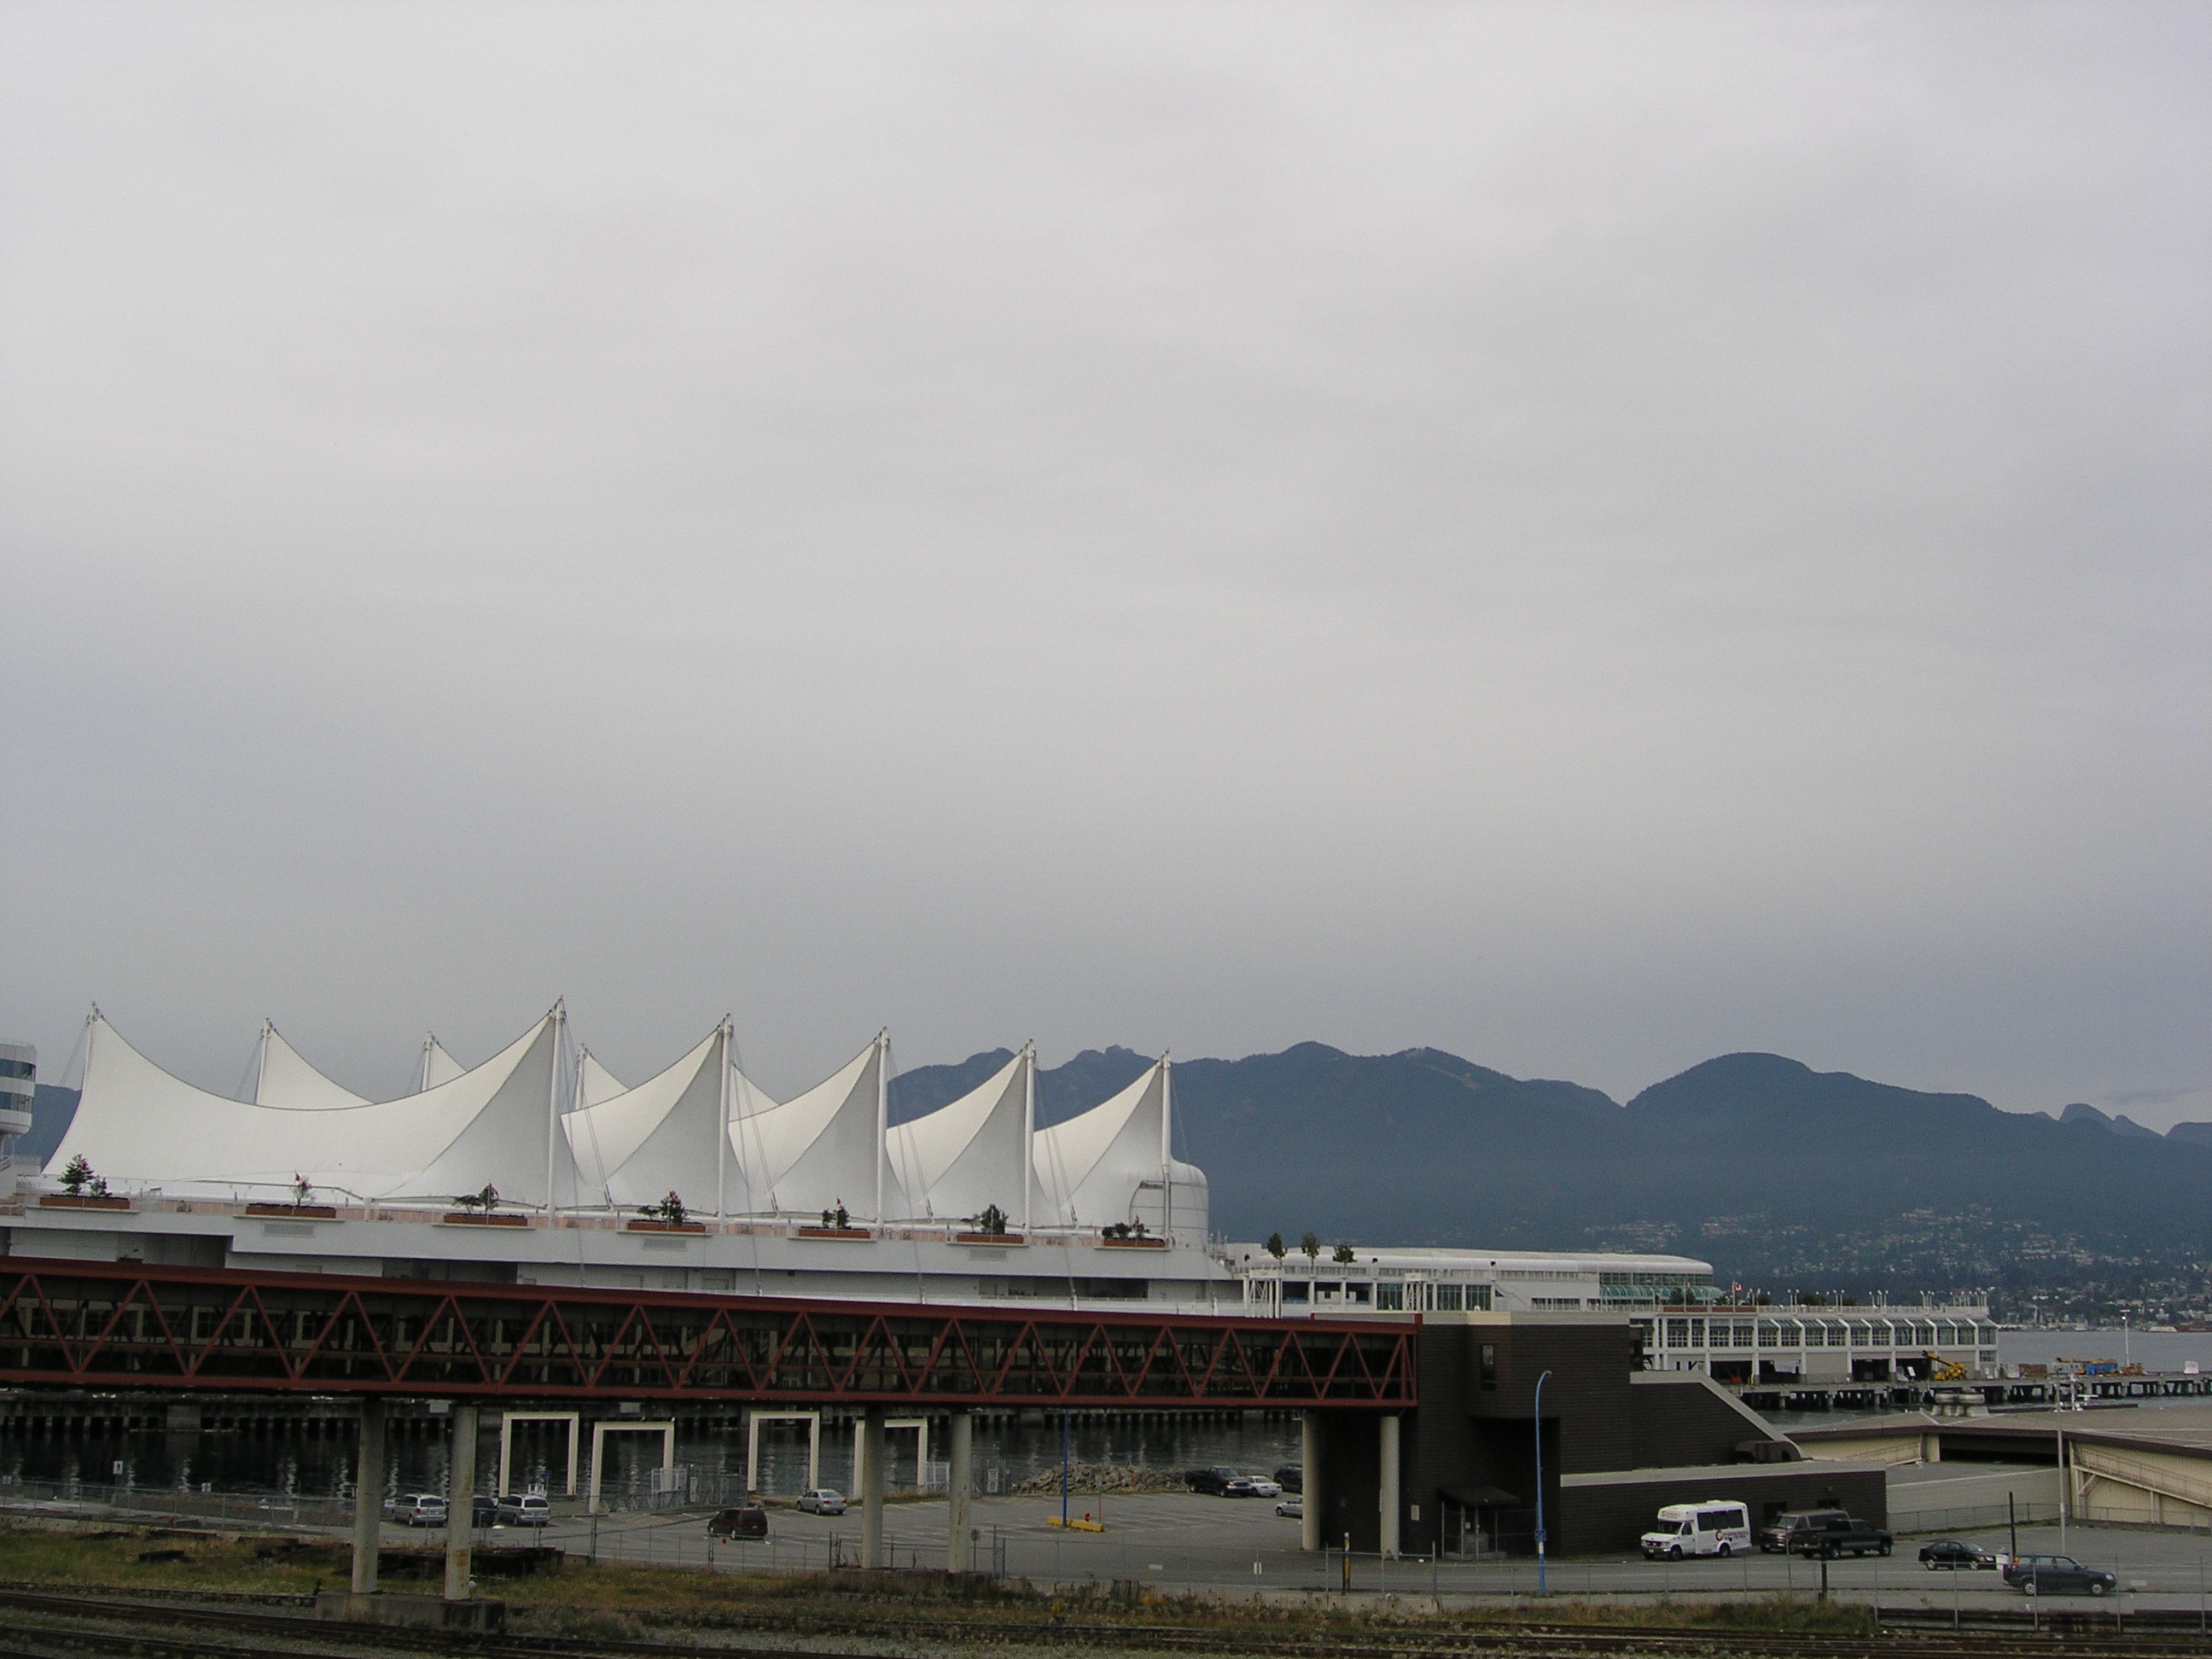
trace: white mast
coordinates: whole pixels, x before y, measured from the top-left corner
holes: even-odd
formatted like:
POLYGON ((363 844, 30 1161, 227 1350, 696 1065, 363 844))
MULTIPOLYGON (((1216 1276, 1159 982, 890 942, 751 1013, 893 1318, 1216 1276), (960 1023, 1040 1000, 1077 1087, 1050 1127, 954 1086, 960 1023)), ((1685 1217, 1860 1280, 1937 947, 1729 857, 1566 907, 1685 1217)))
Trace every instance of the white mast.
POLYGON ((273 1021, 264 1017, 258 1049, 253 1091, 249 1097, 252 1103, 259 1104, 264 1082, 270 1036, 273 1031, 273 1021))
POLYGON ((1163 1193, 1163 1236, 1172 1243, 1172 1062, 1169 1054, 1164 1052, 1161 1061, 1163 1101, 1162 1158, 1163 1193))
POLYGON ((888 1031, 885 1028, 879 1032, 877 1041, 878 1097, 877 1128, 878 1132, 878 1157, 876 1162, 876 1190, 874 1218, 878 1225, 882 1222, 884 1208, 884 1170, 888 1158, 888 1031))
POLYGON ((554 1212, 556 1154, 556 1141, 559 1133, 558 1079, 562 1044, 562 1034, 565 1021, 565 997, 557 1000, 551 1015, 553 1028, 548 1097, 548 1133, 546 1152, 546 1190, 545 1208, 549 1224, 554 1212))
POLYGON ((1022 1144, 1022 1226, 1025 1240, 1033 1225, 1032 1194, 1034 1184, 1034 1142, 1036 1126, 1036 1058, 1034 1040, 1030 1039, 1025 1046, 1025 1079, 1024 1130, 1022 1144))
POLYGON ((732 1088, 731 1038, 732 1030, 732 1017, 726 1014, 720 1032, 719 1112, 715 1150, 716 1184, 716 1215, 718 1223, 726 1218, 726 1170, 732 1088))
POLYGON ((437 1042, 434 1032, 426 1032, 422 1051, 417 1094, 429 1089, 433 1052, 437 1042))

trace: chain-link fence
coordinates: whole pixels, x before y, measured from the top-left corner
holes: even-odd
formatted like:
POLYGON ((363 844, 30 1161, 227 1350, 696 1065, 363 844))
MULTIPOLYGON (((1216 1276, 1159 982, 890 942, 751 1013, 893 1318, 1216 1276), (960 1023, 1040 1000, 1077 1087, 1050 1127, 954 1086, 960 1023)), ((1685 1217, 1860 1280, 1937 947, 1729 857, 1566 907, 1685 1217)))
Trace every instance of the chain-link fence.
POLYGON ((0 1514, 43 1515, 58 1518, 116 1518, 143 1523, 325 1528, 349 1525, 353 1509, 350 1498, 314 1498, 280 1492, 216 1492, 209 1488, 152 1488, 82 1480, 49 1481, 0 1477, 0 1514))

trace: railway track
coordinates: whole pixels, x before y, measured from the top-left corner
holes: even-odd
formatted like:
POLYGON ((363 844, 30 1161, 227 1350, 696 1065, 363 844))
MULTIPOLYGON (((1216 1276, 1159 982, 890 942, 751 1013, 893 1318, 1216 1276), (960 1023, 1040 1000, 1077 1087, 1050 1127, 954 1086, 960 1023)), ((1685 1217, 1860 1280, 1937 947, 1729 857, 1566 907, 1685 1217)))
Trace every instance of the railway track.
MULTIPOLYGON (((963 1646, 1088 1648, 1103 1651, 1262 1655, 1273 1659, 1446 1659, 1457 1655, 1486 1659, 2119 1659, 2119 1656, 2212 1654, 2212 1646, 2192 1632, 2149 1632, 2122 1638, 2007 1631, 1886 1632, 1873 1636, 1797 1635, 1756 1631, 1643 1629, 1568 1624, 1321 1632, 1307 1637, 1147 1626, 986 1622, 906 1618, 877 1620, 838 1633, 849 1641, 963 1646)), ((9 1591, 0 1593, 0 1606, 15 1614, 0 1625, 0 1659, 328 1659, 346 1650, 466 1656, 475 1659, 791 1659, 793 1646, 494 1636, 332 1622, 279 1613, 9 1591)), ((808 1659, 876 1659, 874 1655, 808 1648, 808 1659)))

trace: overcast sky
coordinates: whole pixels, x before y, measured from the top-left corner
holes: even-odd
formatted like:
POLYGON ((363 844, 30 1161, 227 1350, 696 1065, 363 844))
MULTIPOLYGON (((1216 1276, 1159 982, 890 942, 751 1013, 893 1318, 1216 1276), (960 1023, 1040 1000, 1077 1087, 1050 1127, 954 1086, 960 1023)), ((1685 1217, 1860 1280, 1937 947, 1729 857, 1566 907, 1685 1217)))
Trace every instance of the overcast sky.
POLYGON ((2154 1125, 2212 1115, 2212 9, 2177 6, 935 5, 42 5, 0 9, 1 1036, 35 1041, 57 1079, 92 1000, 154 1059, 202 1085, 235 1091, 264 1015, 345 1084, 397 1093, 427 1026, 474 1062, 567 995, 579 1036, 635 1082, 733 1012, 747 1067, 779 1093, 822 1077, 888 1023, 904 1066, 1036 1036, 1049 1064, 1086 1045, 1232 1056, 1313 1038, 1363 1052, 1423 1044, 1626 1095, 1714 1054, 1749 1048, 2030 1110, 2083 1098, 2154 1125))

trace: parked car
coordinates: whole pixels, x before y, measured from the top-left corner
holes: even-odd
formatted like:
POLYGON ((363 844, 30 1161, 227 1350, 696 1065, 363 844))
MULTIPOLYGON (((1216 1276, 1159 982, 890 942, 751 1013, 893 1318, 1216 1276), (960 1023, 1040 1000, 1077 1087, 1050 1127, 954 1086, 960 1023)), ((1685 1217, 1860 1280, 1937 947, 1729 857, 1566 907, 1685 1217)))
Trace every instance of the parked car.
POLYGON ((1729 1556, 1736 1553, 1747 1553, 1753 1547, 1747 1506, 1741 1502, 1711 1500, 1702 1504, 1668 1505, 1658 1511, 1657 1526, 1642 1535, 1640 1546, 1646 1559, 1680 1559, 1686 1556, 1729 1556))
POLYGON ((1274 1512, 1277 1516, 1303 1520, 1303 1495, 1291 1494, 1284 1497, 1274 1505, 1274 1512))
POLYGON ((797 1500, 795 1507, 800 1511, 824 1516, 840 1516, 847 1512, 847 1501, 842 1494, 831 1489, 813 1489, 802 1493, 797 1500))
POLYGON ((1252 1495, 1264 1498, 1275 1498, 1283 1496, 1284 1489, 1279 1483, 1266 1476, 1253 1474, 1245 1478, 1251 1489, 1252 1495))
POLYGON ((2117 1589, 2117 1577, 2111 1572, 2086 1566, 2067 1555, 2027 1555, 2009 1558, 2001 1570, 2004 1583, 2021 1589, 2025 1595, 2085 1593, 2096 1597, 2117 1589))
POLYGON ((410 1526, 443 1526, 447 1522, 447 1500, 442 1495, 422 1493, 402 1495, 393 1502, 392 1518, 401 1524, 410 1526))
POLYGON ((721 1510, 708 1521, 708 1532, 710 1538, 740 1539, 762 1539, 769 1536, 769 1517, 767 1510, 758 1504, 748 1504, 742 1506, 721 1510))
POLYGON ((1232 1476, 1224 1483, 1220 1495, 1226 1498, 1243 1498, 1258 1496, 1250 1478, 1240 1474, 1232 1476))
POLYGON ((1193 1492, 1222 1496, 1228 1483, 1240 1478, 1238 1471, 1221 1465, 1210 1468, 1187 1470, 1185 1475, 1186 1484, 1193 1492))
POLYGON ((504 1524, 528 1527, 544 1527, 550 1523, 551 1515, 549 1499, 543 1494, 533 1493, 519 1495, 510 1494, 499 1498, 497 1510, 504 1524))
POLYGON ((1924 1546, 1918 1551, 1918 1560, 1931 1571, 1941 1569, 1995 1570, 1998 1559, 1991 1553, 1969 1542, 1955 1540, 1941 1540, 1924 1546))
POLYGON ((1273 1477, 1286 1494, 1303 1494, 1303 1468, 1299 1465, 1285 1465, 1274 1469, 1273 1477))
POLYGON ((1788 1553, 1819 1559, 1837 1559, 1847 1553, 1857 1558, 1871 1553, 1884 1557, 1891 1555, 1894 1539, 1889 1531, 1840 1512, 1828 1512, 1821 1516, 1818 1524, 1797 1529, 1790 1534, 1786 1547, 1788 1553))
POLYGON ((1815 1510, 1808 1511, 1784 1513, 1759 1531, 1758 1546, 1763 1553, 1796 1553, 1792 1543, 1801 1535, 1825 1527, 1831 1518, 1849 1519, 1846 1512, 1840 1510, 1815 1510))
POLYGON ((471 1525, 478 1529, 501 1524, 503 1517, 499 1502, 486 1495, 477 1495, 471 1500, 471 1525))

